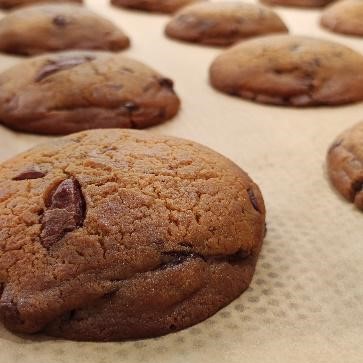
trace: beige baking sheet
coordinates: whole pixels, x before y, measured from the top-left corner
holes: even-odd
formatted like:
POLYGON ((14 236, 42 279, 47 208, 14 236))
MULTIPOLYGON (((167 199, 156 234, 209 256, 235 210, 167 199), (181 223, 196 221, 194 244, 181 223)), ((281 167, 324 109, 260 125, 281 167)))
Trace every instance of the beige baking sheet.
MULTIPOLYGON (((68 363, 87 362, 92 363, 115 362, 140 363, 156 362, 185 363, 203 362, 208 363, 275 363, 295 362, 363 363, 363 214, 344 201, 331 189, 324 173, 324 161, 326 149, 337 133, 363 118, 363 104, 336 108, 324 108, 299 110, 259 105, 219 94, 208 86, 207 75, 208 66, 220 50, 173 42, 163 37, 163 27, 169 17, 114 9, 108 5, 108 0, 87 0, 87 5, 121 25, 132 38, 132 47, 125 53, 146 62, 175 80, 177 91, 183 100, 182 110, 177 118, 148 132, 163 133, 188 138, 207 145, 229 157, 246 170, 261 187, 266 201, 268 214, 268 233, 251 287, 242 296, 209 320, 185 331, 155 339, 115 343, 81 343, 50 339, 46 337, 26 338, 13 335, 0 328, 0 363, 68 363)), ((363 39, 332 35, 318 28, 319 11, 277 8, 279 13, 289 25, 292 33, 318 36, 342 42, 363 53, 363 39)), ((48 138, 15 133, 0 127, 0 157, 2 161, 48 138)), ((0 55, 0 68, 4 69, 19 59, 0 55)))

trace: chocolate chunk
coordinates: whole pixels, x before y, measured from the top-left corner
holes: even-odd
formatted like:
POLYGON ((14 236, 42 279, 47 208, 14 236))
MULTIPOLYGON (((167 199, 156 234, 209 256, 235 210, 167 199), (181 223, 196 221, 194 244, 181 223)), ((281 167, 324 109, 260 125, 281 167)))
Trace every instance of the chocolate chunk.
POLYGON ((128 101, 124 103, 123 106, 124 107, 130 112, 133 112, 139 109, 139 106, 135 103, 131 101, 128 101))
POLYGON ((53 18, 53 24, 59 27, 63 27, 67 26, 70 22, 71 21, 64 16, 62 15, 58 15, 53 18))
POLYGON ((253 189, 247 189, 247 191, 249 198, 251 202, 251 203, 256 211, 261 212, 260 208, 259 207, 257 199, 252 190, 253 189))
POLYGON ((250 251, 246 251, 246 250, 241 249, 234 254, 227 256, 227 258, 226 258, 229 263, 237 263, 249 257, 250 255, 250 251))
POLYGON ((86 56, 76 56, 64 58, 60 59, 56 61, 51 61, 42 67, 39 71, 35 78, 35 82, 39 82, 51 75, 62 70, 69 69, 84 63, 89 62, 96 58, 93 56, 88 55, 86 56))
POLYGON ((36 179, 44 177, 46 174, 40 170, 35 167, 33 168, 32 168, 25 170, 16 176, 11 179, 16 181, 23 180, 32 179, 36 179))
POLYGON ((173 89, 174 84, 172 80, 168 78, 161 78, 159 81, 160 86, 171 89, 173 89))
POLYGON ((18 325, 22 323, 21 317, 20 319, 20 314, 15 303, 7 301, 0 301, 0 315, 6 325, 11 325, 9 326, 18 325))
POLYGON ((161 269, 172 267, 181 264, 187 260, 190 259, 200 258, 204 258, 200 255, 196 253, 180 252, 176 252, 170 251, 172 252, 163 252, 161 258, 161 265, 158 267, 161 269))
POLYGON ((44 247, 48 248, 58 241, 68 232, 70 232, 79 227, 82 226, 85 215, 85 202, 82 194, 81 187, 77 180, 71 179, 67 179, 61 182, 46 202, 47 209, 44 213, 42 220, 41 242, 44 247))

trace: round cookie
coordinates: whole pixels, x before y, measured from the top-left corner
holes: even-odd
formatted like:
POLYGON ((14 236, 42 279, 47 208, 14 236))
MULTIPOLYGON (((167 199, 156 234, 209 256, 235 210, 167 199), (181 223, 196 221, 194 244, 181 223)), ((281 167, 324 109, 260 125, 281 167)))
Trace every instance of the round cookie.
POLYGON ((94 52, 62 52, 49 55, 40 56, 21 62, 0 74, 0 122, 12 129, 35 133, 48 134, 65 134, 88 129, 117 127, 124 128, 142 128, 161 123, 173 117, 178 111, 180 102, 173 89, 173 82, 147 66, 134 60, 118 55, 94 52))
POLYGON ((259 0, 262 2, 271 5, 295 6, 298 7, 322 7, 330 3, 335 0, 259 0))
POLYGON ((232 1, 218 3, 212 2, 204 2, 193 4, 184 8, 177 13, 167 25, 165 31, 168 36, 184 41, 201 43, 203 44, 224 46, 229 45, 246 38, 271 33, 283 33, 288 31, 287 27, 276 13, 269 9, 258 5, 232 1))
POLYGON ((215 88, 225 93, 263 103, 296 106, 336 105, 363 101, 363 56, 349 48, 334 42, 299 36, 276 35, 263 37, 243 42, 229 49, 216 58, 210 68, 210 81, 215 88))
POLYGON ((138 10, 153 12, 162 13, 173 13, 179 9, 194 2, 202 1, 204 0, 161 0, 163 1, 157 0, 111 0, 111 4, 120 7, 128 8, 138 10))
POLYGON ((342 0, 344 1, 339 1, 333 4, 329 7, 325 9, 321 18, 321 24, 326 28, 334 32, 339 33, 358 36, 363 36, 363 0, 342 0))
POLYGON ((216 152, 191 141, 134 131, 113 129, 88 131, 55 140, 24 153, 0 165, 0 281, 2 288, 0 303, 0 316, 6 327, 14 332, 29 333, 41 332, 69 339, 102 341, 149 337, 169 333, 197 323, 207 318, 241 294, 250 283, 265 232, 265 207, 259 188, 238 166, 216 152))
POLYGON ((327 166, 329 178, 336 189, 349 201, 355 204, 359 209, 363 210, 363 126, 363 122, 360 122, 342 133, 329 148, 327 156, 327 166))
POLYGON ((9 9, 22 6, 31 5, 40 3, 44 2, 51 3, 72 2, 79 3, 83 3, 83 0, 33 0, 0 0, 0 8, 5 9, 9 9))
POLYGON ((29 55, 33 55, 47 52, 71 49, 81 49, 104 50, 119 51, 129 46, 129 38, 124 34, 122 30, 116 27, 113 23, 82 6, 74 4, 46 4, 25 7, 11 12, 0 20, 0 51, 14 54, 29 55))

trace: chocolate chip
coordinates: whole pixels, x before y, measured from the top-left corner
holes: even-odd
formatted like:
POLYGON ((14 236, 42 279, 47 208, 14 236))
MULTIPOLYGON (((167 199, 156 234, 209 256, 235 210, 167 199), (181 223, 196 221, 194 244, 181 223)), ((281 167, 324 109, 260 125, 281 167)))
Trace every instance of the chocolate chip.
POLYGON ((89 62, 95 59, 95 57, 90 55, 85 56, 79 56, 65 57, 54 61, 50 61, 41 68, 35 78, 35 82, 39 82, 51 75, 62 70, 69 69, 84 63, 89 62))
POLYGON ((62 15, 58 15, 53 18, 53 24, 59 27, 63 27, 67 26, 70 22, 71 21, 64 16, 62 15))
POLYGON ((174 84, 172 80, 168 78, 161 78, 159 81, 160 86, 171 89, 173 89, 174 84))
POLYGON ((36 179, 41 178, 45 176, 46 174, 38 169, 36 168, 31 168, 26 170, 25 170, 16 176, 12 178, 12 180, 21 181, 19 180, 36 179))
POLYGON ((241 249, 234 254, 227 256, 227 260, 229 263, 233 263, 240 262, 240 261, 245 259, 249 257, 250 255, 250 251, 246 251, 246 250, 241 249))
POLYGON ((352 183, 352 189, 354 193, 358 193, 358 192, 362 191, 363 187, 363 180, 357 180, 352 183))
POLYGON ((135 103, 131 101, 128 101, 124 103, 123 106, 125 108, 130 112, 133 112, 139 109, 139 106, 135 103))
POLYGON ((85 215, 85 202, 80 185, 76 179, 66 179, 61 182, 46 200, 46 204, 47 208, 44 213, 42 220, 41 242, 44 247, 48 248, 58 241, 68 232, 70 232, 79 227, 82 226, 85 215))
POLYGON ((21 324, 23 322, 21 318, 20 319, 20 314, 18 309, 15 303, 7 301, 1 301, 0 304, 0 316, 2 316, 2 318, 5 324, 10 326, 17 325, 21 324))
POLYGON ((261 212, 261 211, 259 207, 257 199, 252 190, 253 189, 247 189, 247 192, 251 203, 256 211, 261 212))
POLYGON ((172 252, 163 252, 161 256, 161 264, 158 268, 163 269, 175 266, 181 264, 187 260, 190 259, 200 258, 204 258, 200 255, 196 253, 181 252, 176 252, 170 251, 172 252))

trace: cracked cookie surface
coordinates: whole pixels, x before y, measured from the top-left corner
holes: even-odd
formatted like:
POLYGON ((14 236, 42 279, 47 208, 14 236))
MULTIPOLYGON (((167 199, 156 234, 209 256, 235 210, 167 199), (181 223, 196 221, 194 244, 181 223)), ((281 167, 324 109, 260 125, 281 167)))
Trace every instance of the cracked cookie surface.
POLYGON ((0 122, 12 129, 36 133, 49 134, 66 134, 87 129, 100 128, 142 128, 158 124, 173 117, 179 109, 179 100, 173 89, 173 82, 140 62, 118 55, 94 52, 65 52, 56 54, 36 57, 22 62, 7 70, 0 75, 0 122))
POLYGON ((64 3, 70 2, 77 3, 83 3, 83 0, 60 0, 62 1, 56 0, 0 0, 0 8, 5 9, 9 9, 24 6, 37 4, 45 2, 48 3, 56 3, 58 4, 63 2, 64 3))
POLYGON ((155 136, 139 131, 113 129, 87 131, 54 140, 15 157, 0 166, 0 281, 2 288, 0 303, 0 316, 6 327, 14 332, 31 333, 41 332, 70 339, 83 340, 114 340, 155 336, 178 330, 202 321, 240 295, 250 283, 265 232, 265 207, 259 188, 238 166, 214 151, 190 141, 164 136, 155 136))
POLYGON ((359 209, 363 210, 363 122, 360 122, 339 135, 329 149, 327 155, 327 168, 329 177, 333 185, 340 193, 345 198, 356 205, 359 209))
POLYGON ((273 5, 294 6, 301 7, 321 7, 326 5, 330 3, 335 0, 260 0, 260 1, 266 4, 273 5))
POLYGON ((294 106, 300 107, 304 106, 337 105, 363 101, 363 56, 357 52, 338 43, 306 37, 283 35, 273 35, 245 41, 227 50, 215 59, 210 68, 210 81, 215 88, 225 93, 263 103, 294 106))
POLYGON ((139 10, 154 12, 163 13, 172 13, 185 6, 195 2, 202 1, 204 0, 161 0, 163 1, 157 0, 111 0, 111 3, 116 6, 139 10))
POLYGON ((107 19, 100 16, 85 7, 79 5, 63 3, 64 4, 43 4, 25 7, 11 12, 0 20, 0 51, 12 54, 29 55, 34 55, 47 52, 77 49, 118 51, 128 47, 130 42, 128 38, 123 31, 107 19))
POLYGON ((184 8, 177 13, 167 25, 165 31, 169 37, 185 41, 211 45, 225 46, 233 44, 240 40, 251 37, 271 33, 284 33, 288 31, 286 26, 277 14, 266 7, 245 3, 233 1, 220 2, 222 3, 208 2, 202 2, 190 5, 184 8))
POLYGON ((329 7, 325 9, 321 18, 321 24, 326 28, 334 32, 343 34, 359 36, 363 36, 363 1, 359 0, 342 0, 344 1, 339 1, 333 4, 329 7))

